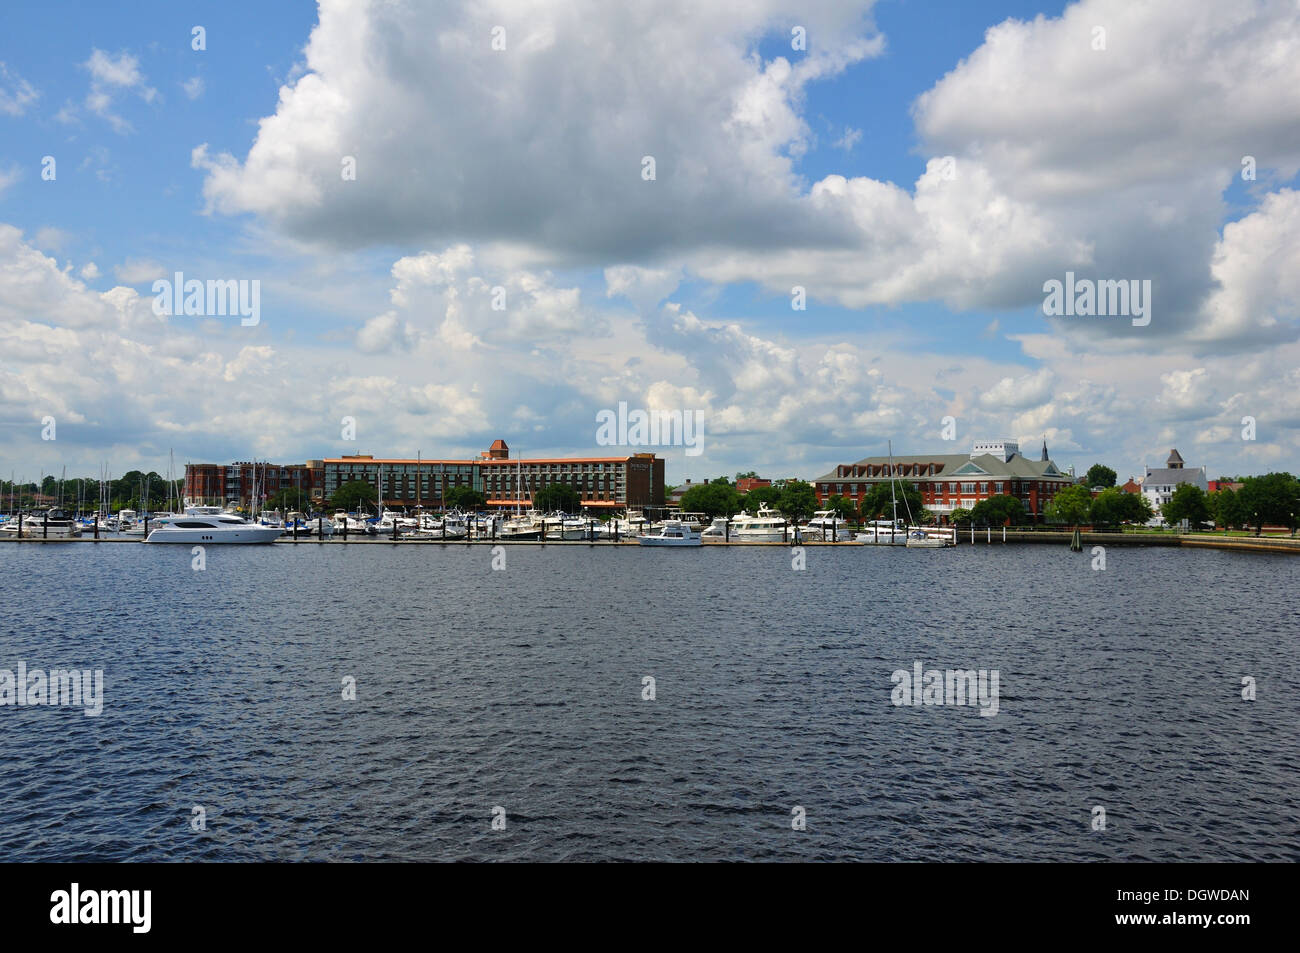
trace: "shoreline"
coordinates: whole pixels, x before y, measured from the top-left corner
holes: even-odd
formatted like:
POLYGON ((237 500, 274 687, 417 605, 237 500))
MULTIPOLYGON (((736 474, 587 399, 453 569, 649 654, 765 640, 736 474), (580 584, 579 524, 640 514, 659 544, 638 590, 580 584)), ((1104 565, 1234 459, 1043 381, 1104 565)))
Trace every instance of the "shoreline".
MULTIPOLYGON (((1083 545, 1113 545, 1143 547, 1181 547, 1293 554, 1300 555, 1300 537, 1221 537, 1194 535, 1166 535, 1081 532, 1083 545)), ((613 546, 639 546, 635 539, 605 540, 535 540, 477 539, 470 540, 414 539, 393 539, 389 537, 351 536, 347 539, 337 536, 327 539, 281 537, 269 545, 341 545, 516 546, 584 546, 592 548, 607 548, 613 546)), ((1008 531, 1004 538, 986 532, 982 539, 977 530, 973 543, 968 532, 958 534, 958 546, 992 546, 1012 544, 1069 544, 1073 534, 1065 531, 1008 531)), ((144 543, 143 538, 79 537, 26 538, 0 539, 4 543, 56 544, 61 543, 144 543)), ((906 548, 897 546, 849 541, 832 542, 816 540, 801 542, 801 546, 825 548, 906 548)), ((706 540, 703 547, 794 547, 793 542, 733 542, 718 540, 706 540)))

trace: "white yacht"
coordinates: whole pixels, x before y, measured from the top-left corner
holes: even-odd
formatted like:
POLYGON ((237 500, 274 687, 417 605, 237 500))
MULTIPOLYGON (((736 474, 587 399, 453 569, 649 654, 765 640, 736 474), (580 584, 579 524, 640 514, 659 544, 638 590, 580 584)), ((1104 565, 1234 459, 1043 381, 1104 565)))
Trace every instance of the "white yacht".
POLYGON ((637 541, 640 546, 701 546, 703 542, 700 533, 695 530, 690 523, 680 520, 666 519, 658 533, 638 536, 637 541))
POLYGON ((372 525, 343 511, 334 513, 333 522, 337 532, 345 532, 351 535, 373 535, 375 531, 372 525))
POLYGON ((498 537, 505 540, 523 541, 530 540, 541 540, 543 532, 541 521, 533 516, 524 516, 520 515, 506 520, 501 526, 498 532, 498 537))
POLYGON ((151 531, 146 539, 145 543, 212 544, 233 544, 272 543, 282 534, 282 527, 269 527, 251 523, 238 516, 223 513, 219 507, 196 506, 188 508, 183 515, 176 516, 151 531))
POLYGON ((730 540, 737 542, 783 542, 789 539, 787 522, 778 511, 769 508, 764 505, 760 505, 757 515, 752 516, 744 512, 733 518, 730 533, 730 540))
POLYGON ((912 526, 908 528, 906 547, 911 548, 943 548, 956 546, 955 531, 948 528, 912 526))
POLYGON ((833 510, 815 511, 813 518, 800 530, 802 538, 806 540, 839 541, 848 541, 852 539, 847 520, 833 510))
POLYGON ((589 530, 588 521, 579 517, 572 517, 561 513, 543 518, 545 534, 544 538, 548 540, 582 540, 587 538, 589 530))
POLYGON ((721 516, 714 518, 708 527, 704 528, 701 534, 702 538, 706 540, 726 540, 728 535, 727 526, 729 519, 721 516))
MULTIPOLYGON (((81 536, 81 528, 79 522, 65 512, 55 507, 44 513, 26 514, 22 516, 21 538, 56 538, 81 536)), ((19 538, 19 517, 14 517, 0 527, 0 534, 19 538)))

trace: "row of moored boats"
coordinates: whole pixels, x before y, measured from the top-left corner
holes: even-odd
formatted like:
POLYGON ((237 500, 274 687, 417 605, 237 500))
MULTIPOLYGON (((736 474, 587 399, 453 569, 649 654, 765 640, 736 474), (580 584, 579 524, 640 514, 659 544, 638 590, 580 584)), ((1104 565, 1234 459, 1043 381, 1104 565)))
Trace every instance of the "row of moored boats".
POLYGON ((874 521, 854 531, 831 510, 820 511, 804 524, 788 520, 777 511, 761 506, 756 514, 742 513, 729 518, 720 517, 708 522, 702 514, 683 514, 677 518, 651 522, 635 512, 605 521, 561 513, 480 514, 460 512, 406 514, 386 509, 375 517, 337 511, 332 517, 291 512, 283 516, 275 512, 248 519, 232 507, 192 505, 177 513, 140 514, 128 508, 111 515, 79 517, 58 509, 0 520, 0 538, 74 537, 96 532, 108 537, 142 537, 146 542, 205 543, 269 543, 287 534, 296 537, 332 537, 340 535, 389 536, 407 539, 496 539, 504 541, 577 541, 634 540, 646 546, 696 546, 709 542, 758 543, 783 542, 838 542, 932 548, 956 545, 952 529, 903 525, 902 521, 874 521))

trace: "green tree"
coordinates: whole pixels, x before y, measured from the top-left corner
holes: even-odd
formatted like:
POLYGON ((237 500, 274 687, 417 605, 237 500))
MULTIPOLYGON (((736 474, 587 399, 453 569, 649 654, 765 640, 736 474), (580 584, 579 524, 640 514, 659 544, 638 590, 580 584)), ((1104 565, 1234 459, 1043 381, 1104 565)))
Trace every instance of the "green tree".
POLYGON ((962 507, 955 507, 949 514, 950 521, 954 524, 961 524, 970 523, 972 518, 972 510, 962 507))
POLYGON ((1076 485, 1067 487, 1058 493, 1047 507, 1047 518, 1049 522, 1062 523, 1072 526, 1077 526, 1088 521, 1092 500, 1091 494, 1087 487, 1076 485))
POLYGON ((1011 525, 1017 525, 1024 520, 1026 512, 1024 505, 1017 497, 1006 494, 999 494, 980 501, 970 510, 970 520, 977 524, 996 526, 1005 525, 1010 521, 1011 525))
POLYGON ((891 504, 894 497, 897 501, 897 519, 907 519, 909 512, 913 519, 919 519, 924 506, 922 494, 910 482, 894 481, 893 497, 891 498, 890 480, 872 485, 863 498, 860 509, 863 520, 890 519, 896 518, 891 504))
POLYGON ((1093 523, 1103 525, 1116 525, 1126 522, 1140 523, 1149 520, 1152 514, 1149 502, 1140 494, 1128 494, 1116 487, 1109 487, 1101 492, 1092 502, 1090 516, 1093 523))
POLYGON ((349 512, 355 512, 367 508, 375 507, 377 499, 376 488, 374 484, 364 481, 351 481, 340 486, 331 497, 330 504, 333 509, 349 512))
POLYGON ((305 511, 310 505, 310 492, 301 488, 287 487, 281 489, 267 499, 262 508, 269 510, 279 510, 283 512, 296 511, 305 511))
POLYGON ((781 495, 781 490, 771 486, 754 488, 741 499, 742 508, 752 514, 756 514, 762 505, 777 509, 781 495))
POLYGON ((1123 493, 1123 506, 1121 513, 1124 520, 1137 524, 1145 523, 1153 519, 1155 514, 1151 504, 1147 497, 1140 493, 1123 493))
POLYGON ((1188 521, 1192 529, 1197 529, 1201 524, 1209 521, 1211 515, 1205 492, 1194 484, 1184 483, 1176 487, 1169 501, 1161 506, 1161 514, 1165 521, 1171 525, 1179 523, 1184 519, 1188 521))
POLYGON ((1226 530, 1245 526, 1248 520, 1236 493, 1231 488, 1226 487, 1208 495, 1208 503, 1211 515, 1215 523, 1226 530))
MULTIPOLYGON (((533 499, 534 508, 543 512, 559 511, 564 513, 577 514, 581 508, 581 499, 577 491, 570 485, 563 483, 552 483, 544 486, 535 493, 533 499)), ((476 491, 472 491, 477 497, 477 501, 472 501, 465 497, 463 502, 451 500, 454 490, 448 493, 448 505, 468 509, 478 509, 485 505, 485 499, 476 491)), ((468 490, 463 487, 457 489, 468 490)))
POLYGON ((826 508, 832 510, 841 520, 850 521, 857 519, 857 508, 852 499, 836 494, 829 497, 826 503, 826 508))
POLYGON ((1263 525, 1286 525, 1294 536, 1300 516, 1300 482, 1289 473, 1283 472, 1244 478, 1244 485, 1236 496, 1247 524, 1255 527, 1257 536, 1261 534, 1263 525))
POLYGON ((758 474, 754 471, 749 471, 735 473, 735 479, 737 483, 742 479, 753 479, 758 478, 758 474))
POLYGON ((796 480, 792 480, 787 482, 781 493, 778 503, 780 511, 788 519, 793 521, 804 520, 811 516, 818 509, 818 503, 815 491, 811 484, 796 480))
POLYGON ((1099 463, 1094 463, 1086 473, 1084 483, 1089 488, 1101 487, 1107 488, 1116 486, 1117 476, 1116 471, 1099 463))
POLYGON ((711 518, 722 516, 730 517, 741 510, 740 499, 734 488, 730 484, 714 482, 694 486, 683 494, 680 505, 683 512, 702 513, 711 518))

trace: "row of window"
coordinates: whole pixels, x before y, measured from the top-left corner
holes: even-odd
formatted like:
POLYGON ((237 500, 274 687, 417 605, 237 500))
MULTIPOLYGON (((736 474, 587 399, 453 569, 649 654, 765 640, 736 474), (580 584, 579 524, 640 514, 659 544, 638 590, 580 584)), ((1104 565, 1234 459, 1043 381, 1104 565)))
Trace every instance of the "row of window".
MULTIPOLYGON (((991 485, 993 494, 1028 492, 1035 484, 1018 482, 993 481, 989 482, 940 483, 926 487, 935 495, 960 493, 964 494, 989 493, 991 485)), ((866 487, 860 484, 820 484, 821 493, 837 493, 845 496, 847 485, 847 493, 853 496, 866 491, 866 487)), ((1045 492, 1050 484, 1044 482, 1036 484, 1038 490, 1045 492)), ((918 484, 912 483, 913 488, 922 489, 918 484)))

